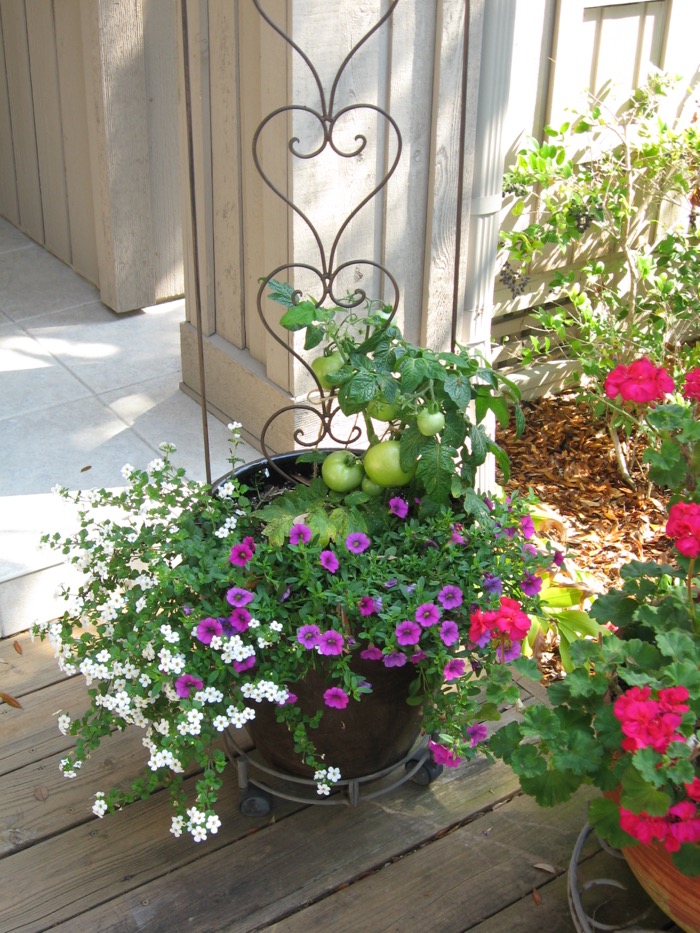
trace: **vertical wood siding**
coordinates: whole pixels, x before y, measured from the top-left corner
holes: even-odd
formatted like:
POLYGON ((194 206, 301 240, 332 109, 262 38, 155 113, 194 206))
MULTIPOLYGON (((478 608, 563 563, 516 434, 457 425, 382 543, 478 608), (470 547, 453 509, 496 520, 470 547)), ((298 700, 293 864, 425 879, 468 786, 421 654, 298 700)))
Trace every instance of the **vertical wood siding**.
POLYGON ((0 213, 100 288, 102 300, 116 310, 128 310, 184 293, 179 164, 177 141, 177 74, 175 3, 149 0, 0 0, 0 213))

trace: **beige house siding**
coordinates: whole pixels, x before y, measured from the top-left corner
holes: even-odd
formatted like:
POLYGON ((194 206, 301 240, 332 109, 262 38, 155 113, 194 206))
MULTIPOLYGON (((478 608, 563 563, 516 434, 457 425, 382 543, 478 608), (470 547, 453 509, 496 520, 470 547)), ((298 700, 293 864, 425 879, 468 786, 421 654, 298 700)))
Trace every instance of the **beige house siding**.
POLYGON ((0 0, 0 213, 98 287, 104 303, 118 311, 129 310, 182 294, 184 289, 177 144, 176 5, 168 0, 0 0))

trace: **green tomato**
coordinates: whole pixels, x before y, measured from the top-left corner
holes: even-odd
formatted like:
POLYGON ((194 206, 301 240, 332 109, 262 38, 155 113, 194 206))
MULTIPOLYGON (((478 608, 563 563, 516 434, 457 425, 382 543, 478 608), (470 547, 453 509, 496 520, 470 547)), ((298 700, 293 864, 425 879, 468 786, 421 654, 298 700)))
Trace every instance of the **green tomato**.
POLYGON ((381 396, 370 401, 367 406, 367 414, 373 419, 382 422, 390 422, 396 418, 399 412, 399 408, 396 404, 390 403, 381 396))
POLYGON ((432 411, 425 407, 417 413, 417 426, 421 434, 427 437, 433 436, 442 431, 445 426, 445 415, 440 411, 432 411))
POLYGON ((372 481, 383 487, 405 486, 411 479, 415 471, 415 466, 408 472, 402 470, 400 462, 400 441, 387 440, 379 443, 369 448, 364 457, 364 467, 367 474, 372 481))
POLYGON ((336 350, 329 355, 318 357, 311 361, 311 366, 321 386, 325 390, 333 389, 333 385, 328 379, 329 375, 336 372, 342 368, 344 361, 341 353, 336 350))
POLYGON ((367 476, 365 476, 362 481, 361 488, 363 492, 372 497, 376 497, 380 495, 385 491, 386 488, 376 483, 367 476))
POLYGON ((323 462, 321 470, 323 480, 331 490, 343 493, 356 489, 362 483, 364 472, 362 462, 350 452, 345 450, 338 450, 330 453, 323 462))

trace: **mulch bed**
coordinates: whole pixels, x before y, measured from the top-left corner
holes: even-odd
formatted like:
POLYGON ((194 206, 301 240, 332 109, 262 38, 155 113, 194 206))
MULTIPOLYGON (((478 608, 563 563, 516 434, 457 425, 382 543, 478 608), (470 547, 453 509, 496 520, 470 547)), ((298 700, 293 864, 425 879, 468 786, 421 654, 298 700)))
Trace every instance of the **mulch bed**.
POLYGON ((637 488, 632 489, 621 479, 605 422, 594 418, 589 408, 569 396, 540 398, 523 404, 527 427, 519 440, 512 429, 499 432, 497 439, 509 455, 511 462, 511 478, 505 487, 507 491, 532 489, 539 501, 558 513, 566 530, 566 548, 568 556, 578 570, 587 575, 594 591, 606 590, 619 581, 619 568, 632 559, 651 560, 670 560, 669 543, 664 534, 666 518, 666 498, 661 490, 649 486, 636 458, 641 451, 630 451, 630 472, 637 488))

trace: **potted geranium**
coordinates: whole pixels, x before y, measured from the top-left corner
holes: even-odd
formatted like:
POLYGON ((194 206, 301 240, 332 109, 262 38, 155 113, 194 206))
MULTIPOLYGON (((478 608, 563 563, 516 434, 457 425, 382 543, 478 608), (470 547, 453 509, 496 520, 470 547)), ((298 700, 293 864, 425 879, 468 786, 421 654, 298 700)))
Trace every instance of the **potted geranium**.
MULTIPOLYGON (((400 729, 408 748, 420 729, 429 736, 434 762, 454 766, 483 748, 489 720, 499 719, 499 707, 519 699, 512 675, 537 606, 542 576, 560 557, 550 546, 536 546, 527 499, 477 495, 475 476, 490 450, 507 471, 507 459, 484 429, 482 421, 489 410, 505 422, 511 389, 491 368, 464 348, 438 353, 407 343, 391 322, 390 310, 368 301, 363 309, 322 308, 273 282, 273 295, 289 306, 281 322, 292 330, 305 328, 307 348, 323 347, 325 366, 314 369, 323 398, 365 422, 367 452, 313 450, 244 466, 212 488, 189 480, 171 462, 172 447, 144 471, 125 468, 126 490, 61 494, 81 505, 81 529, 69 538, 48 537, 85 575, 62 618, 40 629, 54 644, 61 667, 69 674, 80 672, 91 687, 89 711, 73 720, 66 710, 58 725, 76 738, 76 749, 61 765, 71 777, 108 733, 131 724, 144 730, 147 774, 127 791, 98 791, 93 812, 101 815, 166 782, 176 810, 171 831, 201 840, 220 826, 215 807, 226 758, 220 744, 223 731, 271 718, 288 738, 287 770, 309 775, 323 797, 361 765, 341 761, 344 745, 354 741, 345 725, 353 710, 371 702, 385 673, 398 673, 399 706, 417 716, 400 729), (186 801, 181 787, 186 768, 201 768, 195 799, 186 801), (339 753, 326 746, 325 723, 342 736, 339 753)), ((266 751, 274 759, 284 741, 275 736, 266 751)), ((398 732, 398 718, 389 718, 389 732, 398 732)), ((383 768, 406 748, 383 758, 383 768)))
POLYGON ((700 614, 696 560, 700 552, 700 368, 688 372, 678 392, 667 370, 641 358, 628 366, 618 365, 607 377, 604 390, 612 406, 622 406, 651 440, 644 455, 651 481, 668 488, 670 495, 666 530, 677 559, 674 563, 633 561, 621 570, 622 586, 594 600, 590 614, 609 631, 596 639, 580 640, 570 649, 575 668, 547 690, 552 706, 528 708, 521 723, 509 724, 494 737, 490 748, 518 772, 523 789, 545 806, 566 800, 582 784, 594 784, 605 793, 590 805, 589 819, 600 836, 624 851, 631 865, 667 912, 688 929, 696 930, 700 910, 700 614), (648 864, 661 853, 667 876, 673 867, 680 876, 680 890, 690 907, 682 914, 652 877, 648 864))

